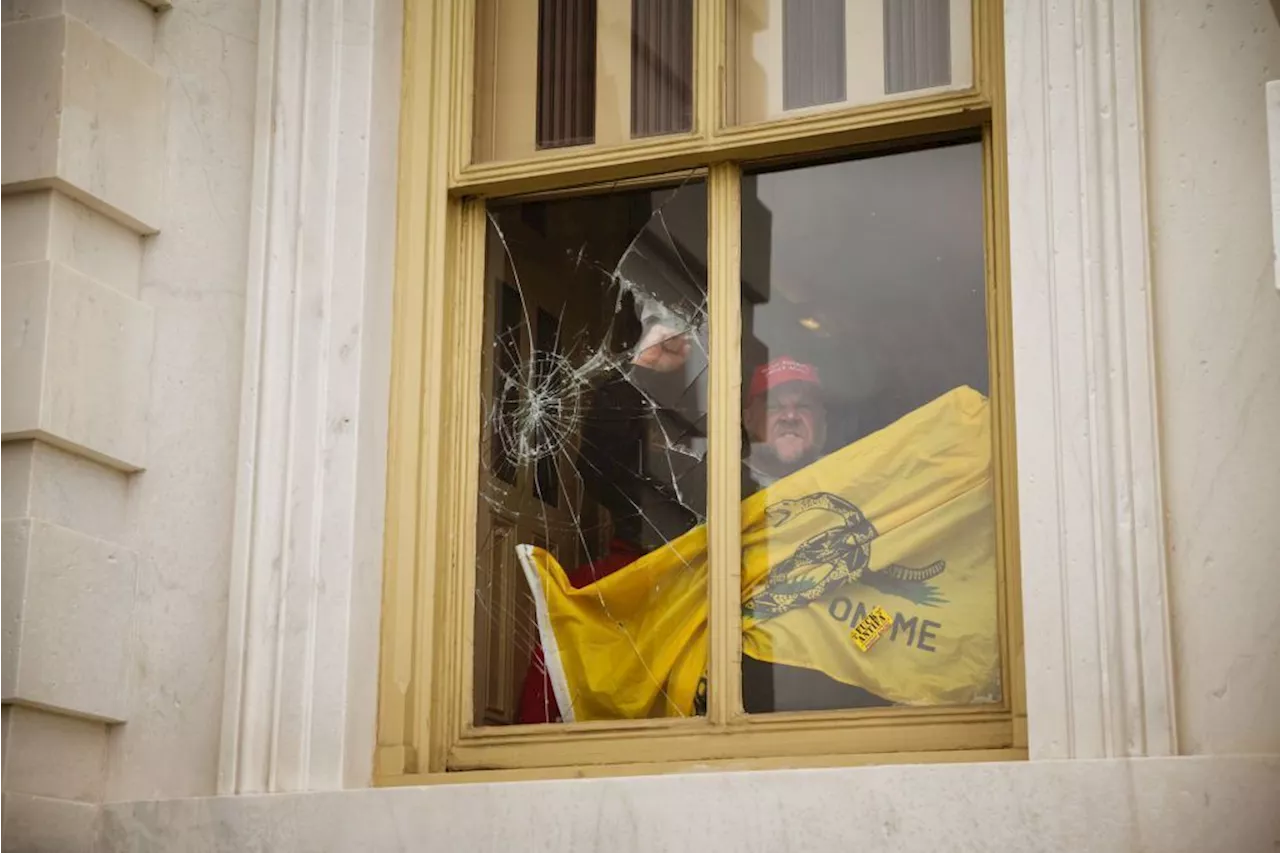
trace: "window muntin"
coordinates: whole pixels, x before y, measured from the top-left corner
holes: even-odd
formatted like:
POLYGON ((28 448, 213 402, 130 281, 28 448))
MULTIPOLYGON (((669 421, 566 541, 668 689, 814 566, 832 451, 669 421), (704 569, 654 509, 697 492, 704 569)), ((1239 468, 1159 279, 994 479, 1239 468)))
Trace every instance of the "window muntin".
MULTIPOLYGON (((969 85, 922 89, 865 102, 797 109, 748 127, 733 127, 733 58, 724 52, 732 42, 732 4, 696 3, 694 133, 650 138, 639 145, 565 147, 493 163, 473 150, 476 100, 470 93, 453 104, 453 123, 429 134, 410 134, 401 162, 410 187, 409 212, 424 217, 398 241, 408 260, 397 276, 400 305, 413 316, 425 302, 428 329, 444 328, 419 339, 408 320, 392 409, 406 430, 394 438, 393 466, 418 473, 395 476, 389 495, 389 546, 379 753, 380 777, 409 781, 417 774, 447 770, 592 775, 617 765, 666 767, 722 761, 878 761, 960 755, 973 760, 1026 755, 1019 645, 1016 610, 1016 532, 1012 523, 1013 488, 1005 277, 1001 106, 993 84, 1002 79, 998 1, 976 0, 958 11, 972 23, 972 45, 951 52, 969 85), (909 149, 965 131, 983 136, 986 303, 990 337, 995 478, 1003 684, 1000 701, 990 705, 744 715, 740 692, 737 558, 738 525, 723 523, 738 504, 740 418, 737 267, 768 248, 739 233, 739 169, 772 162, 803 163, 845 151, 880 152, 909 149), (571 723, 558 726, 476 726, 472 705, 476 635, 473 631, 477 477, 486 454, 474 388, 488 343, 484 278, 485 208, 506 197, 595 184, 584 195, 644 182, 651 175, 701 167, 708 172, 709 397, 708 491, 710 682, 707 717, 571 723), (441 176, 448 179, 448 205, 440 204, 441 176), (409 415, 422 400, 422 427, 409 415), (421 533, 404 522, 421 520, 421 533)), ((456 55, 453 80, 472 78, 483 10, 466 1, 436 6, 435 23, 412 22, 415 57, 456 55)), ((445 104, 435 70, 414 62, 406 97, 407 116, 424 118, 445 104)))

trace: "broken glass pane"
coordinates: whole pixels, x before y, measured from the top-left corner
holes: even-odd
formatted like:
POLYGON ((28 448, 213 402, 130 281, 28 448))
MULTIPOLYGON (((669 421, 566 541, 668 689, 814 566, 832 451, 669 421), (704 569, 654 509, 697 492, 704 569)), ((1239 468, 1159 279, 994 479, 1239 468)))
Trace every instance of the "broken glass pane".
POLYGON ((706 335, 706 195, 703 181, 691 177, 677 186, 499 203, 490 206, 485 260, 486 348, 482 389, 482 460, 476 565, 474 722, 479 725, 690 715, 699 713, 705 696, 705 565, 694 558, 705 513, 707 362, 706 335))

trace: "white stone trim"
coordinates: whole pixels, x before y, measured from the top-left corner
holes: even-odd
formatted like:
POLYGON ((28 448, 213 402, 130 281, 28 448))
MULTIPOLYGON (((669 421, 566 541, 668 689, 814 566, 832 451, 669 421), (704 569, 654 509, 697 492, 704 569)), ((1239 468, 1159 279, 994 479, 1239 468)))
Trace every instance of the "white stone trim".
POLYGON ((671 853, 795 851, 837 853, 860 849, 882 849, 902 853, 972 850, 1018 853, 1031 850, 1086 850, 1090 853, 1272 851, 1277 831, 1274 793, 1280 785, 1280 759, 1260 756, 885 766, 745 772, 701 772, 643 777, 437 785, 291 795, 200 798, 103 805, 97 853, 149 850, 198 850, 222 853, 257 850, 399 853, 406 851, 667 851, 671 853))
POLYGON ((1161 500, 1143 151, 1139 0, 1076 0, 1062 3, 1005 2, 1014 360, 1029 730, 1033 758, 1169 755, 1176 751, 1161 500))
POLYGON ((316 0, 307 4, 267 0, 260 11, 258 89, 239 456, 222 735, 218 787, 220 793, 317 790, 369 784, 373 755, 390 340, 391 275, 394 251, 395 139, 398 122, 400 0, 316 0))

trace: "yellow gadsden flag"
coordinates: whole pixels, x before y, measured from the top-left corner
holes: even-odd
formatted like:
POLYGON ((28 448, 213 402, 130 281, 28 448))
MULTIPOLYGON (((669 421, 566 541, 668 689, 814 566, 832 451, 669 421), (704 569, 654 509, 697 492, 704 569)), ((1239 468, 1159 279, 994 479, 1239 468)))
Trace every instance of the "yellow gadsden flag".
MULTIPOLYGON (((962 704, 1000 699, 996 604, 995 521, 992 498, 989 405, 975 390, 962 386, 884 428, 775 483, 742 502, 742 608, 744 653, 759 660, 812 669, 896 703, 915 705, 962 704), (851 638, 852 628, 877 605, 892 619, 878 641, 862 652, 851 638)), ((529 544, 516 547, 535 600, 539 631, 557 702, 566 721, 693 715, 707 659, 706 528, 700 527, 589 586, 574 589, 552 555, 529 544)))

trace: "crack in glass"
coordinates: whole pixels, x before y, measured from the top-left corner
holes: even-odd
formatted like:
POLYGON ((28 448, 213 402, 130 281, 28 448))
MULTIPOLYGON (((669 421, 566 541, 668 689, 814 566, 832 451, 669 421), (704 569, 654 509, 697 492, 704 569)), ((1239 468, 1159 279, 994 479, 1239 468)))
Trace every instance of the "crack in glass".
MULTIPOLYGON (((705 185, 690 175, 676 187, 490 205, 485 281, 489 343, 482 394, 482 457, 480 538, 476 560, 475 723, 555 722, 559 715, 540 646, 532 595, 515 559, 516 545, 536 545, 554 554, 576 587, 585 586, 705 522, 707 344, 705 185)), ((663 684, 647 672, 665 699, 663 684)))

